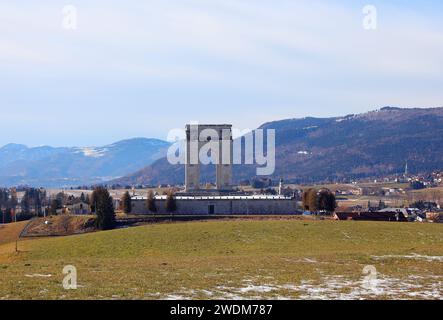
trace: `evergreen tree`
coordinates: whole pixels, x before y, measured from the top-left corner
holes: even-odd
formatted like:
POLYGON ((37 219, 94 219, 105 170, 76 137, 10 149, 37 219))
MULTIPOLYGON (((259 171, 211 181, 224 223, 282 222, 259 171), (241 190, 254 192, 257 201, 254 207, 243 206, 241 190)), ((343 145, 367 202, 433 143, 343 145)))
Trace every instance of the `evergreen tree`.
POLYGON ((155 213, 157 212, 157 208, 156 206, 154 193, 151 189, 148 193, 147 200, 147 207, 149 211, 155 213))
POLYGON ((95 194, 93 191, 89 197, 89 203, 91 210, 92 213, 95 213, 96 209, 95 210, 96 204, 95 194))
POLYGON ((176 202, 174 196, 174 194, 171 189, 167 194, 166 202, 165 203, 165 207, 167 212, 172 214, 172 213, 176 211, 177 207, 176 206, 176 202))
POLYGON ((96 221, 96 228, 103 230, 107 230, 115 228, 116 223, 113 202, 112 198, 109 193, 107 189, 103 187, 99 187, 94 190, 91 198, 95 199, 94 200, 95 206, 95 212, 97 216, 96 221))
POLYGON ((121 206, 123 211, 125 214, 129 214, 132 210, 131 196, 130 195, 128 191, 126 191, 121 199, 122 206, 121 206))
POLYGON ((51 200, 50 209, 49 211, 50 215, 57 215, 57 210, 61 208, 62 207, 58 199, 56 198, 55 198, 51 200))

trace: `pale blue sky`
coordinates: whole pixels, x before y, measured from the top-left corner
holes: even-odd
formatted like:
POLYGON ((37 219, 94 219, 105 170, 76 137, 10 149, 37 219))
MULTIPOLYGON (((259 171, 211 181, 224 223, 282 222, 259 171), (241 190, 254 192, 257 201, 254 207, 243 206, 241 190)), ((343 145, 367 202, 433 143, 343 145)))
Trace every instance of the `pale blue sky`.
POLYGON ((3 1, 0 8, 0 145, 12 142, 30 145, 78 146, 107 144, 122 139, 141 136, 165 139, 169 129, 181 128, 189 121, 231 123, 239 129, 253 128, 264 122, 278 119, 311 116, 336 116, 368 111, 386 105, 432 107, 443 106, 443 6, 440 1, 371 1, 217 0, 92 1, 78 0, 64 3, 59 0, 3 1), (65 4, 75 5, 78 15, 78 28, 74 32, 62 29, 62 9, 65 4), (362 8, 367 4, 374 4, 378 11, 378 28, 374 31, 364 30, 362 8))

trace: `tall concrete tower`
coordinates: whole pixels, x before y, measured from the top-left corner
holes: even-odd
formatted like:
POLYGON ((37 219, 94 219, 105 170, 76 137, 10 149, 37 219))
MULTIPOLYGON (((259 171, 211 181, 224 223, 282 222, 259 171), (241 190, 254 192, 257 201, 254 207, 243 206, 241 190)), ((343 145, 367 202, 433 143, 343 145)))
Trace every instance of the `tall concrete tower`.
POLYGON ((185 177, 186 192, 200 190, 200 170, 201 162, 200 155, 201 151, 205 152, 210 149, 211 156, 216 166, 216 190, 230 190, 232 187, 232 172, 233 152, 232 129, 232 125, 224 124, 213 125, 211 124, 188 124, 186 127, 186 154, 185 177))

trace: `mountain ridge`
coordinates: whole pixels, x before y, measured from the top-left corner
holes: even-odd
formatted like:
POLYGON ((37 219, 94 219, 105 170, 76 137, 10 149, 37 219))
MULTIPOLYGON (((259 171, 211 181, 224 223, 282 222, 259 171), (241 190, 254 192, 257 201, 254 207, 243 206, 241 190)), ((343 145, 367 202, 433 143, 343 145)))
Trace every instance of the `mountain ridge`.
MULTIPOLYGON (((411 108, 385 107, 380 109, 359 114, 333 117, 308 117, 278 120, 262 124, 259 129, 276 129, 276 171, 270 178, 278 179, 283 177, 286 181, 297 182, 339 181, 403 173, 406 161, 411 172, 425 172, 443 169, 443 107, 431 108, 411 108)), ((53 147, 49 146, 27 147, 26 145, 10 143, 0 148, 0 186, 27 185, 49 187, 64 187, 102 183, 128 185, 182 184, 184 180, 184 166, 173 166, 168 163, 165 157, 169 143, 158 139, 140 138, 131 138, 103 146, 75 147, 53 147)), ((256 169, 255 165, 238 165, 233 167, 234 173, 234 182, 254 178, 256 169)), ((215 173, 212 167, 202 167, 202 183, 215 181, 215 173)))
MULTIPOLYGON (((314 182, 364 178, 383 175, 400 174, 403 170, 407 160, 410 170, 418 172, 443 169, 443 107, 431 108, 411 108, 385 107, 374 111, 337 117, 321 118, 310 117, 278 120, 262 124, 259 129, 276 129, 276 172, 270 177, 276 179, 281 177, 291 182, 314 182)), ((172 166, 164 159, 159 159, 149 166, 125 177, 110 182, 127 185, 136 184, 170 184, 184 183, 184 166, 172 166)), ((234 182, 253 178, 255 174, 255 166, 247 165, 234 166, 234 182)), ((214 180, 213 170, 202 168, 202 183, 214 180)))
POLYGON ((93 147, 53 147, 49 146, 27 147, 26 145, 10 143, 0 148, 0 186, 25 185, 52 187, 65 187, 89 184, 99 183, 128 174, 149 164, 165 155, 169 143, 162 140, 136 137, 138 138, 127 139, 103 146, 93 147))

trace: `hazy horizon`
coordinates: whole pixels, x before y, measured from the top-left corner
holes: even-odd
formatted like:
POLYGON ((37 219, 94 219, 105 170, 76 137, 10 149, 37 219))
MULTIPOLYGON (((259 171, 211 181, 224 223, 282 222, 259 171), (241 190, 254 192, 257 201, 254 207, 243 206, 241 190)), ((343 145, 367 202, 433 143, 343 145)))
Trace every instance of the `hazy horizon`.
MULTIPOLYGON (((29 148, 46 147, 50 147, 59 148, 64 147, 71 148, 80 147, 78 148, 87 147, 101 147, 113 144, 119 142, 127 140, 142 139, 154 139, 158 140, 167 141, 167 132, 165 132, 163 137, 141 136, 123 137, 114 141, 111 141, 100 144, 92 145, 82 145, 78 144, 70 145, 52 145, 48 144, 34 145, 29 145, 25 143, 21 143, 12 141, 5 144, 0 144, 0 148, 4 147, 4 146, 12 144, 19 145, 24 145, 29 148)), ((392 107, 404 109, 422 109, 443 108, 443 107, 412 107, 390 106, 386 106, 375 109, 368 110, 358 114, 375 111, 385 107, 392 107)), ((289 118, 271 120, 267 122, 280 121, 290 119, 295 119, 297 118, 291 117, 287 117, 289 118)), ((332 115, 329 117, 344 117, 351 114, 343 114, 341 115, 332 115)), ((248 129, 253 129, 257 128, 265 123, 261 123, 258 127, 250 128, 248 129)), ((321 118, 323 117, 308 116, 307 117, 321 118)), ((242 130, 245 128, 243 127, 239 128, 235 128, 242 130)), ((184 124, 182 127, 177 129, 184 129, 184 124)), ((299 117, 298 119, 302 119, 304 117, 299 117)), ((328 118, 327 116, 322 118, 328 118)))

